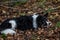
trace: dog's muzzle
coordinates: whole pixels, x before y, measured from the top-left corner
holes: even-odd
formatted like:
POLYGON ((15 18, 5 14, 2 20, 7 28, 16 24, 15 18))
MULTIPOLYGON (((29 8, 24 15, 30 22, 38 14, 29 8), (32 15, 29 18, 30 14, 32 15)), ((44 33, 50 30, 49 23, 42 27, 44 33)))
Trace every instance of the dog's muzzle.
POLYGON ((47 25, 47 26, 51 26, 53 24, 49 21, 46 21, 47 25))
POLYGON ((49 21, 46 21, 46 25, 43 27, 48 27, 52 25, 53 24, 49 21))

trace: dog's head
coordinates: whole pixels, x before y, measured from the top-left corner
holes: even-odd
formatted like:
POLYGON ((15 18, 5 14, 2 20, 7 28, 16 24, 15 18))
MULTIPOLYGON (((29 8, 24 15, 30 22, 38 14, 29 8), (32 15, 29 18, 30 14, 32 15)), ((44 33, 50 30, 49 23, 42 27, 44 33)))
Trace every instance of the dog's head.
POLYGON ((47 13, 44 15, 34 14, 39 16, 36 18, 37 24, 37 26, 41 27, 39 26, 47 27, 51 25, 52 24, 48 19, 48 13, 47 13))

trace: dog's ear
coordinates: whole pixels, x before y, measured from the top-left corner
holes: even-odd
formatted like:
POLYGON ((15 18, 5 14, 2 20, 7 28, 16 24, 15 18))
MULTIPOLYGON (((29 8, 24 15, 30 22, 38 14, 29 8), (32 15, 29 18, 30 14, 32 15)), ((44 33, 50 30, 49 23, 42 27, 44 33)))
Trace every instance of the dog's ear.
POLYGON ((47 13, 43 15, 46 17, 48 17, 48 13, 47 13))

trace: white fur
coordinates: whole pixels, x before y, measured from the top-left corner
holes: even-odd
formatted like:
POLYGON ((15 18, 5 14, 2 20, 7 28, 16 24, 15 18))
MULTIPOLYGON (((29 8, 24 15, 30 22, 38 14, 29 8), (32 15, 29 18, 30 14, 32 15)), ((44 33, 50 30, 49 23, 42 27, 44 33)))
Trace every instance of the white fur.
POLYGON ((12 28, 11 29, 15 30, 15 29, 17 25, 15 20, 10 20, 9 23, 11 23, 12 28))
POLYGON ((46 21, 47 25, 48 26, 52 25, 52 23, 48 21, 46 21))
POLYGON ((37 16, 35 12, 33 16, 32 15, 33 19, 33 27, 36 28, 37 28, 36 17, 37 19, 38 15, 37 16))
POLYGON ((11 34, 12 35, 16 33, 14 30, 10 29, 6 29, 0 32, 6 34, 11 34))

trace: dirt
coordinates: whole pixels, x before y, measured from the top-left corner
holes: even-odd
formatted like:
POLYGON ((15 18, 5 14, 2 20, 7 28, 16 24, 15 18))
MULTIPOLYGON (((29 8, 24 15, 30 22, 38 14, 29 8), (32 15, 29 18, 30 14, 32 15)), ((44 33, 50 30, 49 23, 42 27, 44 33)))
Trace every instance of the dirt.
POLYGON ((0 40, 60 40, 60 28, 58 27, 56 27, 56 23, 60 21, 60 1, 58 0, 53 1, 55 0, 53 0, 49 1, 51 0, 47 0, 44 5, 46 6, 42 8, 40 7, 41 5, 39 7, 39 4, 36 4, 40 1, 38 0, 30 0, 27 2, 25 3, 27 4, 21 5, 10 7, 9 6, 5 4, 1 4, 0 7, 0 23, 1 23, 8 18, 20 17, 18 16, 23 15, 31 15, 36 12, 40 13, 40 14, 44 15, 44 13, 41 13, 47 10, 49 8, 51 8, 55 10, 53 12, 48 12, 49 14, 48 18, 52 23, 52 25, 50 27, 46 28, 41 28, 43 29, 39 28, 37 29, 39 30, 31 31, 33 30, 28 30, 24 31, 16 30, 16 34, 12 35, 8 34, 4 39, 1 34, 0 36, 0 40), (55 8, 56 8, 57 9, 55 9, 55 8))

